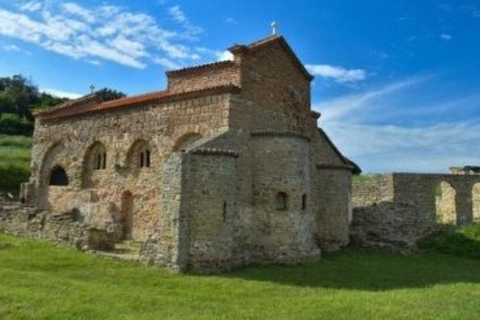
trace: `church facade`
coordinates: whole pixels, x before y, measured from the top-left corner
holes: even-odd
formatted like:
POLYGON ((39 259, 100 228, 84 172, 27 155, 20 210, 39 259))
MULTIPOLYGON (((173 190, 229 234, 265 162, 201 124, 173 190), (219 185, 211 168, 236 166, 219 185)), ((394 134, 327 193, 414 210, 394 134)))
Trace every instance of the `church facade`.
POLYGON ((141 257, 151 264, 201 272, 230 269, 234 267, 256 264, 293 263, 317 259, 322 251, 333 251, 348 243, 348 229, 350 213, 351 166, 316 123, 321 114, 311 110, 310 91, 312 78, 283 37, 273 36, 248 45, 235 45, 229 49, 235 59, 167 72, 168 85, 165 90, 101 103, 93 94, 36 114, 30 181, 22 186, 22 200, 29 206, 47 210, 59 215, 73 212, 79 221, 111 234, 116 242, 131 241, 141 243, 141 257))

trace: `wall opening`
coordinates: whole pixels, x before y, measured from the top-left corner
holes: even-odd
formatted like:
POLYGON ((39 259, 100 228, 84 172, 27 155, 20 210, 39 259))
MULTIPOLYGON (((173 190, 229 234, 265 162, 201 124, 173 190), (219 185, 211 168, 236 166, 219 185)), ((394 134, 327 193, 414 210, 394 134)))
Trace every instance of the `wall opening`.
POLYGON ((307 206, 307 196, 308 195, 304 194, 302 196, 302 201, 301 206, 302 210, 306 210, 307 206))
POLYGON ((472 203, 473 221, 479 223, 480 221, 480 183, 475 183, 472 188, 472 203))
POLYGON ((122 227, 122 240, 128 240, 132 239, 133 224, 134 204, 134 197, 130 191, 126 191, 122 193, 121 202, 121 209, 122 221, 121 219, 122 227))
POLYGON ((436 215, 436 219, 437 223, 442 224, 455 224, 457 219, 456 208, 456 193, 455 189, 451 185, 451 184, 445 181, 443 181, 436 185, 434 190, 435 194, 436 215))
POLYGON ((140 139, 134 142, 130 148, 127 154, 127 166, 131 168, 149 168, 151 165, 151 150, 148 142, 144 140, 140 139))
POLYGON ((49 184, 51 186, 66 186, 69 184, 69 180, 66 172, 62 167, 57 165, 52 170, 50 175, 49 184))
POLYGON ((275 198, 275 209, 278 210, 286 210, 288 205, 288 197, 286 193, 284 192, 278 192, 275 198))
POLYGON ((90 145, 85 154, 83 163, 82 174, 82 187, 87 188, 95 186, 92 180, 92 177, 96 171, 104 171, 107 167, 107 153, 106 148, 101 142, 97 141, 90 145))
POLYGON ((99 152, 95 155, 96 159, 96 164, 95 169, 97 170, 101 170, 106 169, 107 159, 107 157, 106 152, 99 152))
POLYGON ((227 212, 227 203, 225 200, 223 203, 223 210, 222 212, 223 222, 226 222, 227 212))

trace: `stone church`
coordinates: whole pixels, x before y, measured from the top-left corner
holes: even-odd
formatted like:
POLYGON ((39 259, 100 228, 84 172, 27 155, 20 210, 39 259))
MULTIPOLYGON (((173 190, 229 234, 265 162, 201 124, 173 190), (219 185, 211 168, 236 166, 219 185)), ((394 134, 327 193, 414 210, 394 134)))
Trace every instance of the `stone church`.
POLYGON ((77 221, 110 234, 115 244, 129 241, 141 244, 140 258, 151 264, 195 271, 227 270, 237 266, 299 262, 317 259, 323 251, 334 251, 347 244, 350 212, 351 166, 317 124, 320 114, 311 110, 311 76, 282 36, 275 35, 248 45, 235 45, 228 49, 233 55, 233 60, 202 65, 166 72, 168 83, 166 90, 104 102, 92 94, 39 113, 36 117, 30 181, 22 185, 22 200, 26 205, 50 211, 55 215, 72 214, 77 221))

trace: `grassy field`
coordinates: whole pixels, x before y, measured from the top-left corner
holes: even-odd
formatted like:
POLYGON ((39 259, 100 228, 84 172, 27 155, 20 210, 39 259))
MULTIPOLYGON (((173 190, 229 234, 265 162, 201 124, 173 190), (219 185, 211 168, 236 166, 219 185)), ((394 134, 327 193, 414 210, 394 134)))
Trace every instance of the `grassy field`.
POLYGON ((348 250, 325 257, 320 262, 291 267, 266 267, 241 269, 228 274, 209 276, 180 275, 164 269, 148 267, 131 263, 110 260, 41 242, 29 241, 0 234, 0 319, 63 319, 261 319, 436 319, 478 319, 480 314, 480 260, 472 259, 439 253, 432 249, 410 256, 386 256, 356 252, 348 250))
POLYGON ((18 196, 20 184, 22 182, 28 181, 30 169, 29 171, 31 152, 31 138, 20 136, 16 136, 0 135, 0 191, 6 191, 18 196))

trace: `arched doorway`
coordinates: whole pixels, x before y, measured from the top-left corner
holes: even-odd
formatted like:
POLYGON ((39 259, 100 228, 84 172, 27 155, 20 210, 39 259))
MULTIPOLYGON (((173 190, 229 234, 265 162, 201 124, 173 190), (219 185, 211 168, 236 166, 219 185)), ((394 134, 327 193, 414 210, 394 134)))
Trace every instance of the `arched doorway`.
POLYGON ((473 221, 477 223, 480 222, 480 183, 475 183, 472 188, 472 207, 473 217, 473 221))
POLYGON ((122 195, 121 199, 122 229, 122 240, 132 240, 133 222, 134 199, 134 197, 130 191, 125 191, 122 195))
POLYGON ((455 224, 457 219, 456 206, 456 191, 451 184, 445 181, 442 181, 436 185, 435 189, 436 219, 437 223, 444 224, 455 224))
POLYGON ((61 166, 57 165, 52 170, 50 174, 49 185, 52 186, 66 186, 69 184, 69 180, 66 171, 61 166))

